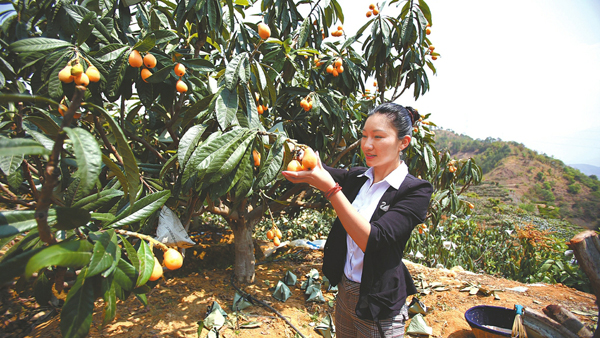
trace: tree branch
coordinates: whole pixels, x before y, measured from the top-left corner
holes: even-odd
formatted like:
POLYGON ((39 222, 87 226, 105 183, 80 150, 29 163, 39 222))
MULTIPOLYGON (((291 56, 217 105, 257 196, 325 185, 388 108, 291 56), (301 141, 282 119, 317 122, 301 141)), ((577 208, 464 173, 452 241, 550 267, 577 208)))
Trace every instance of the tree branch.
POLYGON ((119 163, 119 164, 123 165, 123 160, 119 153, 117 151, 115 147, 110 142, 107 137, 103 127, 98 116, 94 116, 94 124, 96 129, 100 135, 106 148, 108 148, 110 151, 115 157, 119 163))
POLYGON ((159 151, 152 146, 149 142, 144 139, 137 136, 128 132, 125 132, 126 135, 133 140, 142 144, 151 152, 158 158, 158 160, 165 164, 166 160, 162 155, 161 155, 159 151))
POLYGON ((360 145, 360 140, 358 140, 343 150, 330 165, 331 166, 335 166, 349 151, 353 150, 360 145))
POLYGON ((71 125, 72 120, 75 113, 79 108, 81 104, 86 88, 82 86, 76 86, 74 94, 69 107, 65 113, 62 123, 61 128, 58 133, 50 156, 45 171, 44 180, 41 193, 37 203, 35 215, 41 240, 49 245, 57 242, 47 222, 48 212, 52 199, 53 190, 58 180, 59 175, 59 171, 57 167, 59 163, 59 158, 63 148, 63 144, 66 138, 66 134, 64 128, 71 125))

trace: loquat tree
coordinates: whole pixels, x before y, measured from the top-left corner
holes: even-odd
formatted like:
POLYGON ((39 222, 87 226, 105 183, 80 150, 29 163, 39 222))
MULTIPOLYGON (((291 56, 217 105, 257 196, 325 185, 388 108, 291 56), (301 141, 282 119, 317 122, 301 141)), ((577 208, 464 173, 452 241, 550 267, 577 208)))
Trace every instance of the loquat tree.
MULTIPOLYGON (((239 282, 254 282, 253 230, 261 218, 295 208, 326 206, 326 201, 307 186, 288 184, 279 173, 291 161, 293 148, 311 146, 326 164, 348 166, 364 163, 357 151, 359 130, 368 110, 380 102, 396 100, 410 88, 415 99, 429 90, 428 71, 435 74, 433 50, 428 35, 433 15, 424 0, 392 1, 376 7, 355 36, 346 36, 343 30, 344 15, 339 1, 267 0, 110 1, 46 1, 13 3, 13 10, 0 14, 4 18, 0 32, 0 200, 0 248, 15 242, 0 259, 0 284, 16 280, 33 281, 38 295, 50 295, 53 287, 61 292, 64 279, 76 278, 61 312, 61 329, 64 337, 82 337, 88 334, 96 297, 105 299, 104 325, 114 319, 116 300, 134 295, 142 301, 161 272, 154 248, 164 250, 163 265, 180 267, 178 255, 152 238, 158 213, 164 205, 177 213, 187 226, 194 216, 209 212, 223 216, 235 235, 235 276, 239 282), (378 91, 368 94, 366 82, 375 77, 378 91)), ((433 124, 426 115, 415 125, 413 144, 406 159, 412 173, 432 182, 436 190, 431 202, 429 219, 434 224, 443 213, 470 209, 459 196, 470 185, 480 182, 481 170, 472 160, 455 161, 435 148, 433 124)))

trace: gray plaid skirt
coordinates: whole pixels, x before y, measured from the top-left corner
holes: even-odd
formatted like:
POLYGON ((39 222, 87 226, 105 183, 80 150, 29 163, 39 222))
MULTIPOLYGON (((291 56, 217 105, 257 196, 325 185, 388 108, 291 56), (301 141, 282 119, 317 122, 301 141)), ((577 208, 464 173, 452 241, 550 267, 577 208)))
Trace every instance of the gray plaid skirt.
MULTIPOLYGON (((355 309, 358 301, 359 295, 360 284, 349 280, 344 275, 338 287, 338 291, 336 303, 335 314, 336 338, 381 338, 380 329, 375 321, 361 319, 356 316, 355 309)), ((407 319, 409 318, 408 313, 408 308, 405 303, 399 314, 392 318, 379 320, 379 323, 386 338, 399 338, 404 337, 405 325, 407 319)))

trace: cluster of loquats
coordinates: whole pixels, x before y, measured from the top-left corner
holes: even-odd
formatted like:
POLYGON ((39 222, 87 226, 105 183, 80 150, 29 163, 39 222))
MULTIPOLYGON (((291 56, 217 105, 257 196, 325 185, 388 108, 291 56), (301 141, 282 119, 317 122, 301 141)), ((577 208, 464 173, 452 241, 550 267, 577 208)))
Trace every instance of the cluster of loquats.
MULTIPOLYGON (((151 53, 147 53, 142 57, 139 51, 135 50, 132 50, 128 58, 130 66, 137 68, 142 68, 140 72, 141 77, 143 81, 147 83, 147 79, 153 74, 150 69, 155 68, 157 64, 157 60, 155 56, 151 53)), ((185 74, 186 70, 184 65, 180 63, 177 63, 174 68, 174 72, 179 78, 176 84, 176 90, 182 93, 188 91, 188 86, 181 79, 185 74)))
POLYGON ((261 115, 268 111, 268 106, 260 103, 260 95, 257 93, 255 93, 255 98, 257 105, 257 111, 259 115, 261 115))
POLYGON ((274 222, 273 225, 272 229, 267 231, 266 235, 268 239, 273 241, 274 246, 279 246, 281 243, 282 233, 278 227, 277 227, 274 222))
POLYGON ((338 29, 330 34, 335 37, 338 37, 342 36, 344 31, 343 32, 343 27, 342 25, 338 25, 337 28, 338 29))
POLYGON ((366 16, 368 18, 372 16, 372 15, 377 16, 379 13, 379 9, 374 5, 376 4, 370 4, 369 7, 369 11, 367 11, 366 16))
POLYGON ((64 83, 68 83, 75 82, 75 84, 80 85, 87 87, 90 82, 98 82, 100 79, 100 74, 97 68, 90 63, 86 58, 85 60, 88 66, 84 73, 83 65, 80 62, 79 57, 68 62, 66 66, 59 72, 58 76, 60 81, 64 83))
POLYGON ((455 166, 456 161, 454 160, 449 162, 448 163, 448 169, 450 173, 452 173, 456 172, 457 168, 455 166))
MULTIPOLYGON (((163 263, 166 268, 170 270, 175 270, 180 268, 183 264, 183 258, 181 254, 176 249, 170 248, 164 251, 163 258, 163 263)), ((156 257, 154 257, 155 264, 151 275, 149 279, 151 281, 155 281, 159 279, 159 278, 163 276, 163 268, 162 266, 156 257)))
POLYGON ((312 97, 310 95, 300 101, 300 105, 304 110, 305 111, 309 111, 312 109, 313 105, 312 97))
MULTIPOLYGON (((434 53, 435 48, 433 45, 429 45, 428 48, 428 54, 431 55, 432 60, 437 60, 438 56, 435 54, 434 53)), ((430 35, 431 33, 431 26, 432 25, 428 24, 426 26, 426 35, 430 35)))
POLYGON ((302 145, 296 150, 292 153, 292 160, 288 163, 287 167, 287 171, 309 171, 313 169, 317 166, 318 160, 315 152, 308 146, 302 145))
POLYGON ((334 62, 326 67, 326 72, 333 75, 335 77, 340 76, 338 75, 344 72, 343 62, 341 58, 337 58, 334 62))

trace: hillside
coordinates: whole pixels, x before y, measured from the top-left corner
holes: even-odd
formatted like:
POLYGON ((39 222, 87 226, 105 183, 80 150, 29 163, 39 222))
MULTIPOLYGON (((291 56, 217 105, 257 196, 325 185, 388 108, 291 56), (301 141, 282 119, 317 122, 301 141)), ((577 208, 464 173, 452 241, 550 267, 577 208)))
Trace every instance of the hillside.
POLYGON ((562 161, 534 151, 519 143, 490 138, 483 140, 476 140, 464 135, 459 135, 449 130, 436 130, 436 146, 441 150, 447 150, 456 158, 474 158, 482 168, 484 174, 482 184, 471 189, 479 198, 486 199, 492 198, 550 218, 564 219, 583 227, 591 229, 600 227, 600 182, 596 176, 587 176, 577 169, 565 165, 562 161))

